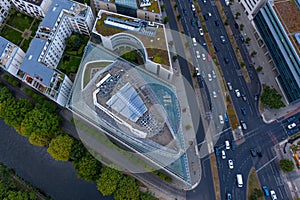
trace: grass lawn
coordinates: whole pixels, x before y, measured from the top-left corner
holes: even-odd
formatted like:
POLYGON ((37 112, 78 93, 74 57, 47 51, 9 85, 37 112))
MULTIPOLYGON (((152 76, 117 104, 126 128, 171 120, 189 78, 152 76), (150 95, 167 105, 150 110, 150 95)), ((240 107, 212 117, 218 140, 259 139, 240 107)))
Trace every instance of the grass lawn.
POLYGON ((90 81, 91 69, 94 68, 103 68, 109 65, 110 64, 112 63, 110 62, 97 62, 95 63, 91 63, 87 65, 84 72, 83 71, 84 75, 83 73, 84 78, 83 83, 84 81, 83 86, 85 87, 88 83, 90 81))
POLYGON ((7 26, 5 26, 2 30, 0 35, 2 36, 13 43, 17 45, 19 45, 23 38, 22 39, 22 34, 19 32, 7 26))
MULTIPOLYGON (((250 199, 251 194, 254 194, 255 193, 254 190, 257 189, 261 190, 261 188, 256 172, 254 168, 252 168, 250 172, 248 180, 247 196, 248 198, 246 199, 250 199)), ((262 200, 265 198, 263 197, 258 197, 257 200, 262 200)))
POLYGON ((16 28, 22 31, 24 31, 26 28, 29 29, 31 23, 33 22, 34 18, 28 16, 20 13, 14 13, 16 14, 12 14, 9 19, 7 23, 7 24, 16 28))
POLYGON ((35 19, 35 20, 31 28, 32 34, 33 36, 35 34, 37 30, 39 25, 41 22, 41 20, 35 19))

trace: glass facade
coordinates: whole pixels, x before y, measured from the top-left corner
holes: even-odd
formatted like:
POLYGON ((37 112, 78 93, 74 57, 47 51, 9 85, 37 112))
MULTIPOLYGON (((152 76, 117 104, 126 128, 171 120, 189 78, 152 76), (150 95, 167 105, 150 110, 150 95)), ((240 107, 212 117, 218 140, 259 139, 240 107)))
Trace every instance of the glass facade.
POLYGON ((266 45, 279 73, 278 79, 287 99, 290 103, 295 101, 300 98, 300 61, 298 56, 283 28, 274 11, 268 2, 259 12, 254 19, 255 24, 263 39, 266 45))

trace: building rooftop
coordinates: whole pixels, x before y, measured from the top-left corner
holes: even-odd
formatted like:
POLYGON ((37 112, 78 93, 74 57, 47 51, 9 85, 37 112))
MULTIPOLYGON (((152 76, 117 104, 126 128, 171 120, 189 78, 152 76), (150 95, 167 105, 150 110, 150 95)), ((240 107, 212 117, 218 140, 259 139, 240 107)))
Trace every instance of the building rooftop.
POLYGON ((38 6, 40 6, 43 1, 44 0, 24 0, 22 1, 28 2, 32 4, 34 4, 38 6))
POLYGON ((14 50, 17 46, 12 43, 6 39, 0 36, 0 66, 6 67, 6 66, 11 60, 12 55, 14 52, 14 50))
POLYGON ((299 14, 300 16, 300 11, 297 6, 295 2, 296 1, 290 0, 292 1, 282 1, 276 0, 274 1, 274 5, 273 7, 287 34, 292 42, 293 45, 299 56, 300 54, 300 47, 297 43, 297 41, 295 35, 296 33, 300 32, 300 19, 299 14))
POLYGON ((96 32, 103 36, 112 36, 119 33, 125 33, 133 35, 141 41, 146 49, 148 56, 148 58, 154 62, 161 64, 165 69, 170 69, 169 56, 164 27, 163 25, 155 22, 151 22, 121 15, 104 11, 100 11, 98 20, 96 20, 96 27, 95 25, 96 32))

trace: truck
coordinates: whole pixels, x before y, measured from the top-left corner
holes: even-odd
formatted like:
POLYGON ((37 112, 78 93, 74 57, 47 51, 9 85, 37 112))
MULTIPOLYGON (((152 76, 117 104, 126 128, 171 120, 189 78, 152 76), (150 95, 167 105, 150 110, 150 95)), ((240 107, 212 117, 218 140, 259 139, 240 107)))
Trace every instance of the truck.
POLYGON ((242 188, 243 187, 243 183, 242 174, 237 174, 236 176, 237 180, 237 184, 239 188, 242 188))

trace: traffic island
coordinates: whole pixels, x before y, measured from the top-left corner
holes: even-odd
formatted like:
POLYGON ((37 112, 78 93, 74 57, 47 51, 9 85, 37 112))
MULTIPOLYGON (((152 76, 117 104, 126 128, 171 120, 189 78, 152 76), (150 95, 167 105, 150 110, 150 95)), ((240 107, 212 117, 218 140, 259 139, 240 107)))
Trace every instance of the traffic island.
POLYGON ((261 186, 255 169, 253 167, 250 171, 248 178, 247 189, 247 199, 253 199, 262 200, 264 199, 263 195, 263 191, 261 190, 261 186))

